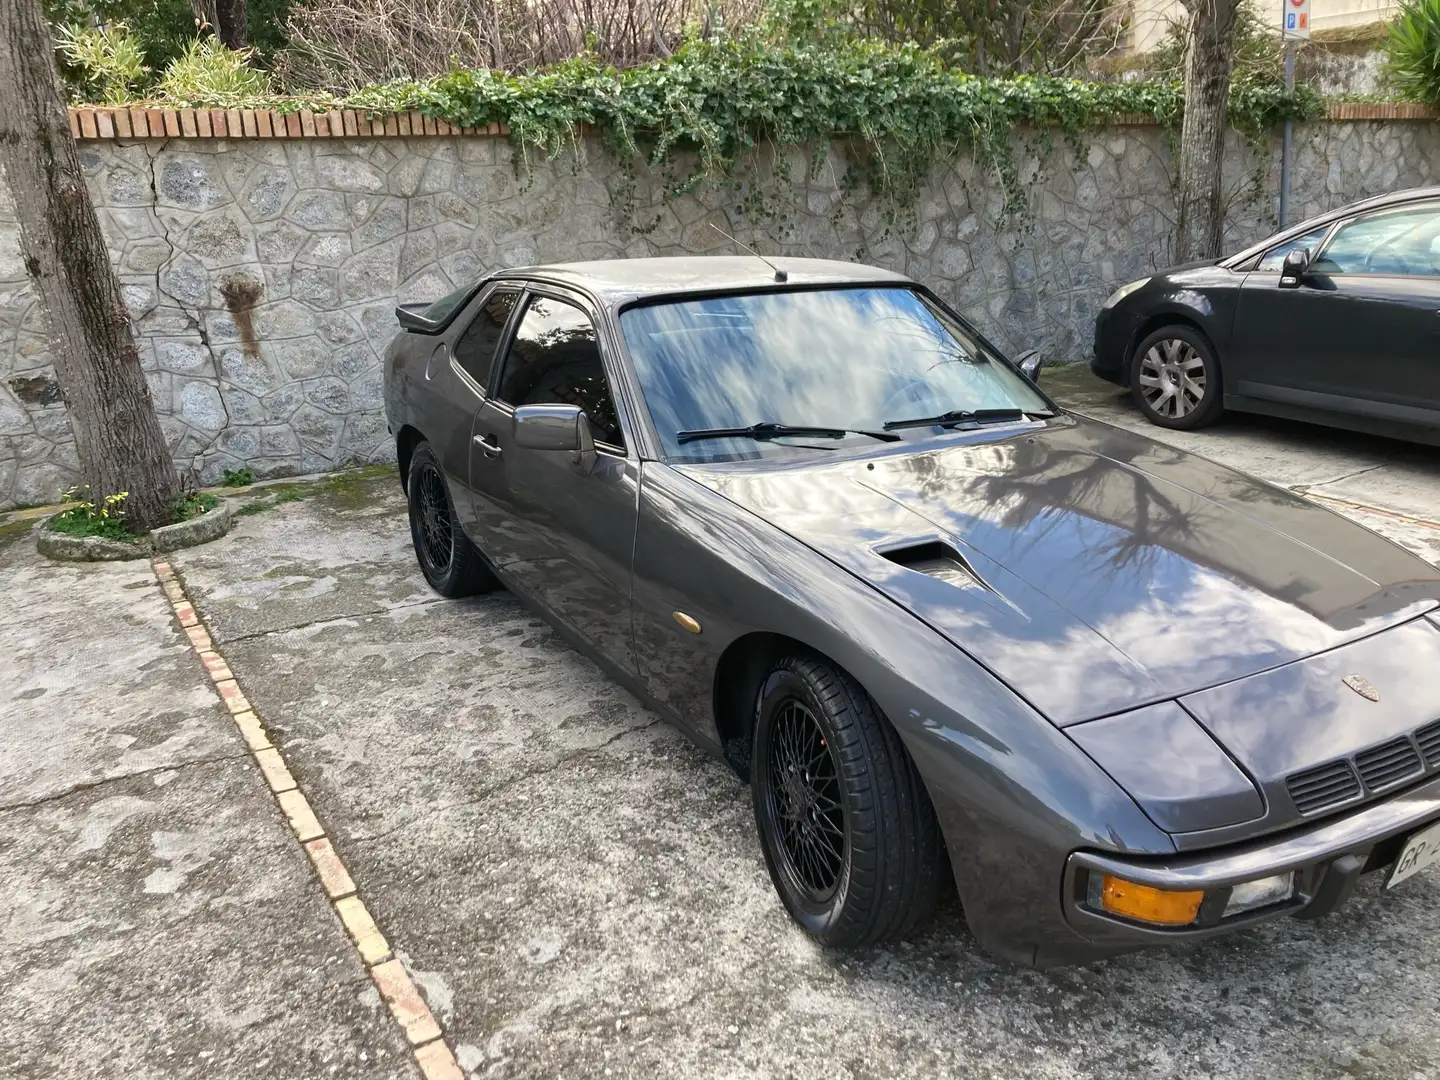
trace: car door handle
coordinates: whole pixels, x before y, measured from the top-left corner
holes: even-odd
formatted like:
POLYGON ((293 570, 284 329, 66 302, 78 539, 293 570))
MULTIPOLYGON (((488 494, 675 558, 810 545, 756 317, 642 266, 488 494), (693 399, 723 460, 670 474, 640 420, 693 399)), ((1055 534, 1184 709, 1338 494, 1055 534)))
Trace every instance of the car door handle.
MULTIPOLYGON (((501 455, 502 449, 497 443, 487 440, 487 437, 476 435, 473 440, 476 445, 489 457, 497 457, 501 455)), ((491 440, 495 436, 490 436, 491 440)))

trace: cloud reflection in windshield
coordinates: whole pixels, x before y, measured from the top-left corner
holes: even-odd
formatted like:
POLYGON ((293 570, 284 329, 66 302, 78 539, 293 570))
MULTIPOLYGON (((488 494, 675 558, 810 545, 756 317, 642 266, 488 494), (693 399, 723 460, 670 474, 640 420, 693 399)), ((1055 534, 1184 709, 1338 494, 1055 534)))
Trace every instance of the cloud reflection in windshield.
POLYGON ((621 315, 621 323, 651 414, 669 456, 689 460, 719 460, 795 451, 776 442, 760 446, 749 440, 716 440, 701 446, 681 446, 674 437, 677 431, 752 425, 761 422, 844 428, 878 428, 886 421, 933 415, 956 409, 1018 408, 1030 411, 1047 410, 1045 403, 1011 367, 986 352, 974 337, 909 288, 850 288, 716 297, 632 308, 621 315))

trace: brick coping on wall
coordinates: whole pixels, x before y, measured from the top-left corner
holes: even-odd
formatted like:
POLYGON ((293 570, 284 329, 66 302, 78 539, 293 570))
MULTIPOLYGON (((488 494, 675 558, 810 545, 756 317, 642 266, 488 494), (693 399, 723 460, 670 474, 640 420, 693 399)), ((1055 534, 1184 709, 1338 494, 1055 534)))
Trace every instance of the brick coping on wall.
MULTIPOLYGON (((501 124, 463 128, 414 112, 379 115, 348 109, 320 112, 303 109, 288 114, 270 110, 236 109, 198 109, 73 107, 69 109, 70 129, 77 139, 119 139, 157 137, 205 138, 283 138, 465 136, 508 136, 508 126, 501 124)), ((1418 103, 1333 103, 1328 107, 1326 119, 1333 122, 1378 120, 1395 121, 1432 121, 1440 118, 1440 111, 1418 103)), ((1118 126, 1154 126, 1154 118, 1145 114, 1121 114, 1112 121, 1118 126)))

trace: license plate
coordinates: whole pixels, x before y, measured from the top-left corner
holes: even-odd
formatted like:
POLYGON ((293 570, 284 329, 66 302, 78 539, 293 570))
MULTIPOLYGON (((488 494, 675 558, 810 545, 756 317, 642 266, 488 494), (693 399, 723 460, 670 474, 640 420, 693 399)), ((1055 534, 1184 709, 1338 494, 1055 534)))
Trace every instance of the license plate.
POLYGON ((1440 822, 1415 834, 1409 838, 1395 864, 1385 884, 1386 889, 1392 887, 1440 860, 1440 822))

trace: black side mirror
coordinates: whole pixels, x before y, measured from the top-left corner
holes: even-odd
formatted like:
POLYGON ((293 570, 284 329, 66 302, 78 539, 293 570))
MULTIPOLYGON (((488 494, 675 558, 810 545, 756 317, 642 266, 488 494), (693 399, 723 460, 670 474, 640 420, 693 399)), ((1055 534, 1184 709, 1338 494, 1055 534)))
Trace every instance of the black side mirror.
POLYGON ((1039 374, 1043 363, 1043 358, 1038 350, 1032 349, 1024 352, 1017 357, 1015 362, 1021 374, 1033 383, 1038 383, 1039 374))
POLYGON ((519 407, 515 410, 513 423, 514 439, 517 446, 537 450, 569 452, 580 471, 588 473, 594 465, 596 454, 594 442, 588 418, 582 409, 573 405, 557 404, 553 405, 528 405, 519 407))
POLYGON ((1298 288, 1311 263, 1311 252, 1307 247, 1288 251, 1283 260, 1281 277, 1279 282, 1280 288, 1298 288))

